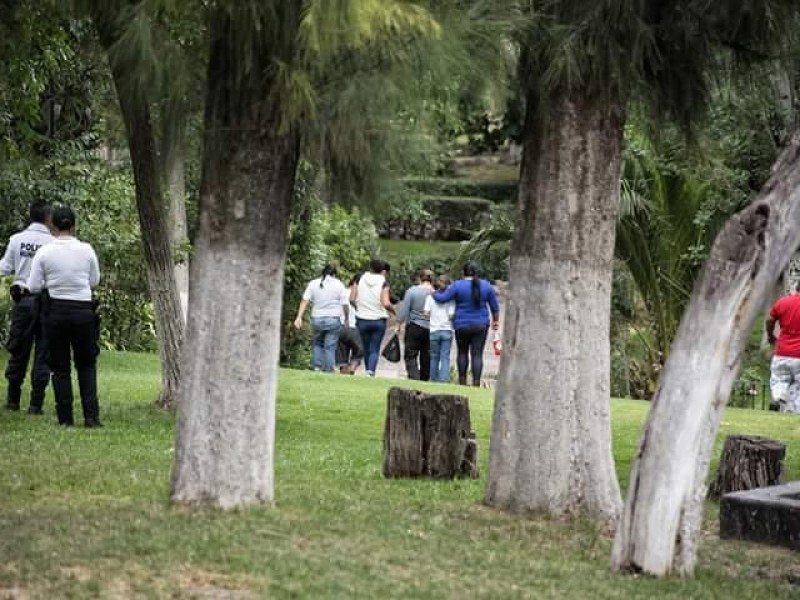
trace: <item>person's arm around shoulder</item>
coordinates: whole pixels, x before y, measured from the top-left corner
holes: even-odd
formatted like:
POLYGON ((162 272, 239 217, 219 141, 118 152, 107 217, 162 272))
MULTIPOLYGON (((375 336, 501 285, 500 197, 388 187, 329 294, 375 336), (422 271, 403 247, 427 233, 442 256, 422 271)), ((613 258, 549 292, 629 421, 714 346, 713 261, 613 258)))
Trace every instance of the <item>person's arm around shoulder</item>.
POLYGON ((31 268, 26 286, 32 294, 41 292, 44 287, 44 269, 42 263, 46 254, 41 248, 35 255, 31 264, 31 268))
POLYGON ((454 299, 456 294, 457 281, 449 286, 446 290, 434 292, 432 296, 436 301, 441 303, 448 302, 454 299))

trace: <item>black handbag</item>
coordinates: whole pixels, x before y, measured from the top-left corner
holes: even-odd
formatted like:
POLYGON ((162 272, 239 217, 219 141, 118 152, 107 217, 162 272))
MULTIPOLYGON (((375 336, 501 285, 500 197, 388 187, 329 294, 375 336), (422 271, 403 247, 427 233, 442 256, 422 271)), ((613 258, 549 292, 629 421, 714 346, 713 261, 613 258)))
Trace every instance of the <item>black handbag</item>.
POLYGON ((399 336, 395 333, 383 349, 381 355, 387 360, 391 362, 396 363, 401 360, 401 352, 399 336))

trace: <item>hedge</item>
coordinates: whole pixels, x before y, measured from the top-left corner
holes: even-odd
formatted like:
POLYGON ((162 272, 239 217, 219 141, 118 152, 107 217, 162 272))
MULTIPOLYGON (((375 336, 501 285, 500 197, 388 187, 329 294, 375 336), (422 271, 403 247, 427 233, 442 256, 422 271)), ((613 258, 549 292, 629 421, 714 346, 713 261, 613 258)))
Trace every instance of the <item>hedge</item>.
POLYGON ((426 196, 441 196, 484 198, 496 203, 505 203, 515 201, 517 192, 517 183, 513 181, 478 180, 447 178, 406 178, 403 183, 410 189, 426 196))

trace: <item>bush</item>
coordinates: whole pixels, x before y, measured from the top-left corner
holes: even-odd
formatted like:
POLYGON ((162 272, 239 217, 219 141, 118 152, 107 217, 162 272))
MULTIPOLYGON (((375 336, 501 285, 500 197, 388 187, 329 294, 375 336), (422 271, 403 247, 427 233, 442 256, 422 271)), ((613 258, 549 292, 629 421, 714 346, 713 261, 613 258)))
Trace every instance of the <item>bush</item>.
POLYGON ((515 203, 517 191, 517 183, 513 181, 476 180, 453 178, 406 178, 403 183, 410 191, 419 195, 426 196, 474 197, 487 199, 495 203, 515 203))
POLYGON ((370 258, 378 254, 377 235, 373 222, 356 208, 348 209, 337 206, 327 207, 320 201, 316 191, 309 183, 313 178, 303 169, 297 183, 295 192, 296 200, 290 221, 288 246, 284 280, 284 294, 281 357, 282 365, 297 368, 306 368, 309 363, 311 343, 310 331, 308 327, 299 332, 291 325, 304 290, 309 281, 319 276, 326 263, 338 265, 339 277, 346 284, 351 276, 364 269, 370 258))
POLYGON ((401 203, 406 209, 391 211, 394 216, 383 221, 380 228, 381 237, 388 239, 413 240, 462 241, 470 238, 474 232, 482 227, 492 208, 491 202, 482 198, 460 197, 424 197, 401 203))
MULTIPOLYGON (((101 344, 107 348, 148 351, 157 348, 153 312, 150 303, 131 174, 127 167, 115 167, 106 162, 72 158, 68 160, 55 160, 39 164, 21 163, 0 171, 0 195, 9 208, 0 215, 0 231, 5 235, 0 242, 5 244, 10 234, 23 228, 26 222, 28 205, 34 198, 43 198, 54 204, 67 204, 75 209, 78 217, 79 238, 92 244, 97 253, 101 270, 101 283, 96 292, 102 307, 101 344)), ((5 319, 0 325, 6 336, 9 323, 5 319)))

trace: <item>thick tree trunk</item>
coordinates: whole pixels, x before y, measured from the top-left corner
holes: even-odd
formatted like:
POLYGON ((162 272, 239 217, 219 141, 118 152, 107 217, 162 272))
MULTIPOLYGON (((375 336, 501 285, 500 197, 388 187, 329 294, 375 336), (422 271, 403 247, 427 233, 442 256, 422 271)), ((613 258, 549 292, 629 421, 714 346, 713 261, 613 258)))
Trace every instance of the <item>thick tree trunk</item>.
POLYGON ((189 244, 187 224, 186 205, 185 170, 185 148, 182 138, 171 141, 165 149, 164 156, 167 174, 167 180, 169 199, 169 223, 173 253, 179 254, 179 260, 174 261, 174 274, 183 316, 185 321, 188 314, 189 274, 189 263, 188 248, 189 244))
POLYGON ((624 514, 617 532, 612 555, 612 568, 640 570, 661 576, 674 571, 688 575, 694 568, 710 457, 725 405, 740 367, 741 358, 756 319, 764 304, 766 297, 800 241, 800 137, 796 133, 789 146, 780 157, 765 188, 751 206, 731 218, 716 239, 703 272, 695 287, 667 361, 634 459, 624 514))
MULTIPOLYGON (((233 20, 223 6, 211 15, 211 42, 205 128, 200 227, 191 264, 189 317, 183 367, 185 373, 178 408, 175 461, 172 474, 171 499, 178 503, 209 504, 225 508, 273 500, 273 456, 281 306, 286 236, 298 156, 298 137, 294 131, 281 132, 279 98, 267 73, 272 72, 273 47, 255 47, 250 58, 256 61, 246 73, 241 63, 242 39, 260 40, 266 45, 279 43, 262 32, 245 32, 236 29, 249 21, 233 20)), ((299 16, 279 32, 294 43, 299 16)), ((281 11, 296 10, 296 3, 281 3, 281 11)))
MULTIPOLYGON (((146 95, 127 84, 132 76, 111 59, 111 69, 126 130, 135 183, 135 193, 150 293, 154 307, 161 362, 161 390, 156 404, 168 408, 176 401, 180 379, 180 354, 183 342, 184 324, 173 269, 172 251, 160 176, 154 129, 146 95)), ((97 28, 101 43, 110 56, 119 34, 113 11, 106 12, 93 5, 95 9, 92 16, 97 28)))
POLYGON ((554 99, 545 122, 528 116, 519 197, 519 210, 511 257, 511 271, 503 339, 504 344, 494 412, 486 502, 493 506, 518 512, 583 513, 610 523, 618 516, 621 502, 611 448, 610 411, 610 296, 623 117, 608 112, 608 106, 575 96, 554 99))

